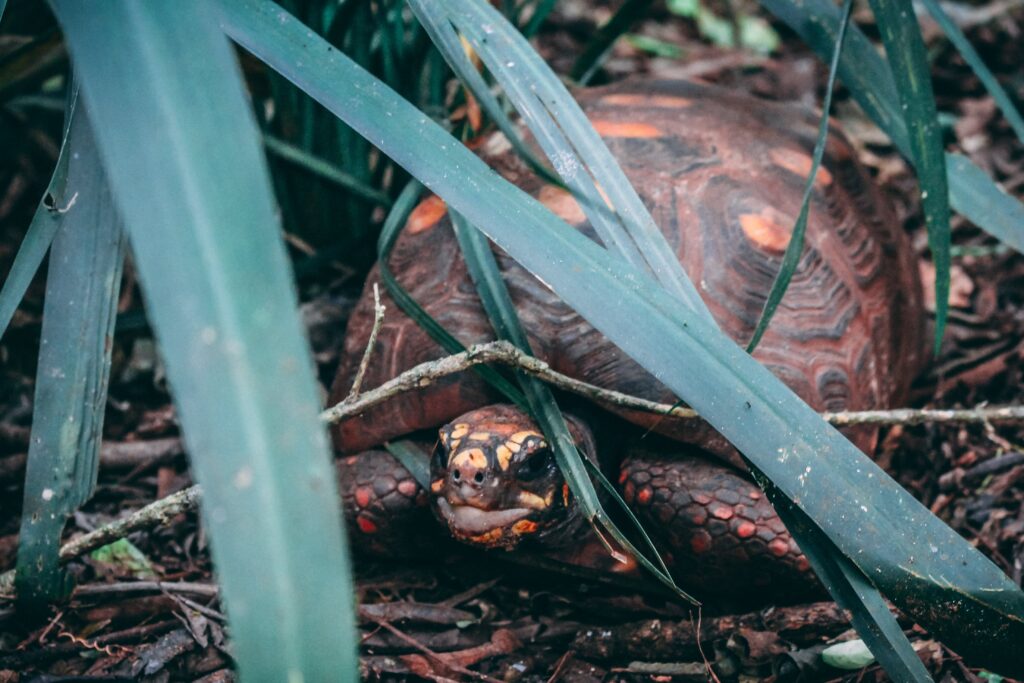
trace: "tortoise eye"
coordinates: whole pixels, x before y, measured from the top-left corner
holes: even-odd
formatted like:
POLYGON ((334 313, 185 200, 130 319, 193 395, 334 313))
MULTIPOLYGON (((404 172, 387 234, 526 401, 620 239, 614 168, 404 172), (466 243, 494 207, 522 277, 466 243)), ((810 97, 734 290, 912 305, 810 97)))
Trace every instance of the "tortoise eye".
POLYGON ((554 458, 551 450, 545 447, 533 452, 520 466, 517 472, 518 478, 523 481, 531 481, 550 471, 554 464, 554 458))

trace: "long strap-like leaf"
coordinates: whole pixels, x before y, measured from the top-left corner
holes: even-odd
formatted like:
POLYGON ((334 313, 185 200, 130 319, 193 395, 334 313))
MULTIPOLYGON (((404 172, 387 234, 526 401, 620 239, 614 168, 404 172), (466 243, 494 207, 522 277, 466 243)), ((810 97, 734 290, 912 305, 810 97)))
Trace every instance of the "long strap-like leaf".
POLYGON ((923 38, 914 12, 908 10, 905 0, 869 0, 881 33, 909 135, 908 140, 911 158, 916 170, 921 191, 921 200, 935 274, 935 325, 934 352, 938 354, 947 319, 950 282, 950 257, 949 194, 942 135, 931 85, 930 70, 923 38))
POLYGON ((50 254, 33 415, 33 420, 24 491, 16 579, 19 603, 38 611, 48 602, 62 598, 70 587, 61 568, 58 555, 62 532, 68 517, 91 496, 96 481, 112 349, 112 342, 124 251, 122 227, 111 198, 96 149, 87 109, 79 103, 72 111, 65 152, 67 177, 63 187, 55 188, 53 216, 59 226, 50 254))
POLYGON ((203 511, 233 638, 232 654, 245 681, 356 681, 356 642, 350 573, 336 487, 325 430, 318 418, 318 396, 309 350, 300 328, 294 287, 275 212, 265 159, 234 53, 217 23, 217 5, 199 0, 165 3, 93 3, 86 0, 52 0, 77 70, 115 202, 129 235, 150 319, 161 347, 193 470, 204 491, 203 511))

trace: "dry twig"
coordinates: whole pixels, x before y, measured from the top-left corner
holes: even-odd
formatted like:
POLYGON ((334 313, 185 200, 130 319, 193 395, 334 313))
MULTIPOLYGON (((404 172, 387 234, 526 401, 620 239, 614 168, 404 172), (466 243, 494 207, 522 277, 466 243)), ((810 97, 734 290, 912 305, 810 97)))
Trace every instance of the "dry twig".
POLYGON ((360 389, 372 355, 380 329, 382 325, 386 307, 380 303, 379 288, 375 282, 373 286, 374 302, 374 321, 365 350, 349 393, 344 401, 351 401, 359 395, 360 389))
MULTIPOLYGON (((499 363, 520 369, 564 390, 610 405, 682 419, 700 419, 694 410, 656 402, 589 384, 555 371, 545 362, 524 353, 505 340, 472 347, 464 352, 420 364, 375 388, 357 395, 352 394, 342 402, 323 411, 320 416, 325 423, 335 423, 360 413, 399 394, 428 385, 440 378, 486 363, 499 363)), ((822 417, 835 426, 866 424, 977 423, 983 424, 1024 421, 1024 406, 982 407, 970 409, 903 409, 822 413, 822 417)), ((197 509, 201 495, 200 487, 193 486, 142 508, 129 516, 84 535, 64 545, 59 554, 63 563, 124 537, 129 533, 166 523, 176 515, 197 509)), ((14 570, 0 574, 0 594, 12 595, 14 570)), ((378 319, 383 315, 380 306, 378 319)))
MULTIPOLYGON (((694 410, 648 400, 587 383, 553 370, 547 363, 524 353, 505 340, 475 346, 464 352, 420 364, 377 387, 329 408, 321 413, 321 419, 328 423, 335 423, 360 413, 399 394, 429 385, 440 378, 467 370, 479 364, 497 363, 513 367, 535 376, 560 389, 609 405, 681 419, 700 419, 694 410)), ((1024 421, 1024 406, 982 407, 968 409, 908 409, 826 412, 821 417, 836 426, 866 424, 981 423, 1024 421)))

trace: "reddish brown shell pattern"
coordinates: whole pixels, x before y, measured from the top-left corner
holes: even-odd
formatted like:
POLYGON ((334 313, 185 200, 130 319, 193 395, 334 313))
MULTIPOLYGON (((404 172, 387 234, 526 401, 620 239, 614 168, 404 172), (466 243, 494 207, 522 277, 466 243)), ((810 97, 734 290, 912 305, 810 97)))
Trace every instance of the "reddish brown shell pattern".
MULTIPOLYGON (((749 340, 775 276, 799 208, 816 133, 818 113, 709 86, 676 81, 639 81, 579 92, 576 97, 628 175, 721 327, 741 345, 749 340)), ((911 248, 891 209, 834 125, 813 193, 804 253, 783 301, 754 355, 814 408, 825 410, 884 408, 902 402, 925 353, 920 283, 911 248)), ((497 250, 498 261, 536 354, 560 371, 601 386, 659 401, 674 402, 671 393, 609 342, 508 256, 497 250)), ((467 346, 494 338, 458 250, 442 200, 429 196, 413 212, 391 255, 390 266, 399 281, 423 307, 467 346)), ((334 441, 340 451, 355 452, 417 429, 433 427, 496 398, 476 376, 468 372, 404 395, 336 427, 334 441)), ((371 388, 421 362, 442 357, 445 353, 385 295, 386 315, 363 386, 371 388)), ((479 147, 486 160, 576 228, 593 233, 575 200, 561 189, 538 181, 510 150, 506 139, 496 134, 479 147)), ((342 362, 331 396, 338 401, 347 393, 373 324, 372 285, 380 280, 375 269, 351 319, 342 362)), ((711 428, 658 423, 658 430, 719 452, 711 428)), ((866 450, 873 445, 874 433, 864 431, 850 434, 866 450)), ((643 424, 649 417, 633 414, 627 418, 643 424)))

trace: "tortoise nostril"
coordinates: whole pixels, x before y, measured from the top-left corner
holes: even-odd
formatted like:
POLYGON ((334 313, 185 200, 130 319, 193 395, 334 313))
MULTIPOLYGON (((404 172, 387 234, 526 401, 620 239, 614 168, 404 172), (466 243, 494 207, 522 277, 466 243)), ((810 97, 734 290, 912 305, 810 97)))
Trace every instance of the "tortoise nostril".
POLYGON ((452 472, 452 477, 454 481, 458 481, 461 479, 461 475, 460 471, 457 469, 452 472))
POLYGON ((475 475, 474 477, 474 481, 479 484, 483 482, 484 478, 484 474, 483 473, 478 471, 475 475))

